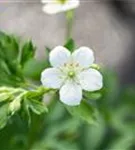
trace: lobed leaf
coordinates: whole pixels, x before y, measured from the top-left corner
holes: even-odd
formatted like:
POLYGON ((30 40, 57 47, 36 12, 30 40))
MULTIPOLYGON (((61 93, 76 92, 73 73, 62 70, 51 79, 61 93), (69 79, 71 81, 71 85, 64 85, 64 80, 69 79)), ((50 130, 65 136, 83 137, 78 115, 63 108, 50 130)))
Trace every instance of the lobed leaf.
POLYGON ((1 104, 0 109, 0 129, 4 128, 7 123, 8 119, 9 119, 8 112, 9 103, 3 103, 5 104, 1 104))
POLYGON ((88 103, 84 101, 82 101, 80 105, 76 106, 70 106, 72 107, 68 106, 65 106, 69 112, 70 113, 75 117, 79 118, 85 121, 90 124, 95 124, 96 123, 96 119, 95 112, 96 114, 95 108, 92 107, 94 106, 92 106, 88 103))
POLYGON ((34 57, 36 48, 34 47, 32 42, 30 41, 29 41, 23 45, 21 53, 20 63, 24 68, 24 66, 26 62, 34 57))
POLYGON ((69 39, 64 46, 65 47, 70 51, 73 52, 75 48, 75 43, 73 39, 69 39))

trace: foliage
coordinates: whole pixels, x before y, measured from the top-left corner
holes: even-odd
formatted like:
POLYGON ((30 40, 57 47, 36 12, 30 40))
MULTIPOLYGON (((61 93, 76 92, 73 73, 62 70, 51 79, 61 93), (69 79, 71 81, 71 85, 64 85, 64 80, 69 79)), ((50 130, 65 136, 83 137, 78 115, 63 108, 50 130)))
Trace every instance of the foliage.
MULTIPOLYGON (((8 35, 2 32, 0 32, 0 73, 1 71, 0 78, 0 116, 1 114, 0 123, 0 128, 6 127, 5 126, 13 115, 19 111, 21 112, 18 112, 23 114, 21 115, 27 114, 24 116, 27 116, 30 123, 30 111, 32 111, 37 114, 39 115, 47 111, 45 104, 43 104, 42 99, 43 95, 45 91, 42 90, 42 88, 39 88, 31 83, 32 82, 27 79, 29 79, 26 72, 27 72, 27 64, 32 60, 34 60, 35 52, 35 47, 31 41, 26 42, 22 45, 23 44, 19 43, 19 39, 16 38, 12 35, 8 35)), ((41 70, 37 70, 40 72, 41 74, 41 70)), ((39 65, 40 67, 40 62, 39 65)))
MULTIPOLYGON (((25 42, 22 44, 19 39, 12 35, 8 35, 2 32, 0 34, 0 49, 1 47, 0 60, 1 67, 0 69, 1 73, 0 90, 0 99, 1 103, 4 102, 1 107, 5 108, 6 104, 8 106, 6 107, 8 111, 4 113, 3 109, 1 109, 4 117, 1 117, 2 122, 1 120, 0 128, 3 128, 14 114, 19 113, 24 117, 25 116, 30 124, 31 120, 31 111, 38 115, 40 115, 43 113, 48 111, 47 107, 42 103, 43 96, 47 91, 48 93, 48 89, 38 87, 38 85, 34 85, 35 79, 38 79, 38 83, 39 81, 40 76, 44 64, 44 67, 49 67, 49 63, 48 59, 50 48, 46 47, 46 59, 43 61, 39 61, 34 58, 35 56, 35 51, 36 49, 32 42, 32 41, 25 42), (32 68, 35 68, 36 66, 37 70, 32 68), (2 119, 4 118, 9 118, 7 119, 2 119)), ((90 123, 93 123, 96 119, 94 115, 96 109, 93 109, 93 106, 86 102, 82 102, 82 104, 78 107, 66 107, 69 112, 74 116, 76 116, 90 123)), ((75 43, 72 39, 68 39, 70 40, 66 42, 65 47, 72 51, 75 49, 75 43)))
MULTIPOLYGON (((135 98, 134 87, 129 88, 120 87, 117 77, 112 71, 104 69, 102 72, 104 76, 104 87, 101 91, 95 92, 85 92, 83 96, 83 100, 80 106, 72 107, 66 106, 59 102, 58 92, 54 90, 45 88, 38 86, 41 72, 44 68, 49 66, 47 55, 51 48, 45 48, 45 52, 46 60, 37 60, 35 57, 35 47, 31 41, 25 42, 22 44, 13 36, 1 32, 0 35, 0 106, 0 149, 5 150, 58 150, 117 150, 131 150, 135 149, 135 109, 135 104, 134 102, 135 98), (43 94, 49 94, 50 100, 49 106, 46 102, 47 98, 43 100, 43 94)), ((73 51, 75 48, 75 43, 71 38, 65 45, 69 50, 73 51)))

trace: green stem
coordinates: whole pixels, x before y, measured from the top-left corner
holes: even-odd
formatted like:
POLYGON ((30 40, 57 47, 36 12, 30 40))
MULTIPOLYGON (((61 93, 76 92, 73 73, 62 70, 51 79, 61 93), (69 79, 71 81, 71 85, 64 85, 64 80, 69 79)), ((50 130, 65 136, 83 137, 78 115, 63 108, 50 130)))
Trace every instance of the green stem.
POLYGON ((73 24, 74 14, 73 10, 71 10, 66 12, 67 26, 66 40, 66 41, 70 39, 72 36, 72 30, 73 24))
MULTIPOLYGON (((44 119, 45 119, 44 115, 36 116, 38 115, 33 114, 32 117, 31 125, 29 129, 28 138, 28 143, 26 149, 27 150, 32 150, 33 145, 37 139, 38 135, 41 133, 44 126, 43 127, 44 119)), ((41 95, 42 95, 51 91, 56 92, 56 90, 51 89, 43 87, 43 86, 42 86, 37 89, 38 93, 39 91, 41 95)))
POLYGON ((25 82, 20 84, 20 87, 28 89, 30 88, 33 89, 37 89, 38 87, 38 85, 32 83, 27 81, 25 81, 25 82))
POLYGON ((43 127, 44 117, 45 116, 40 115, 42 116, 40 116, 33 114, 32 113, 32 117, 31 115, 32 119, 31 126, 30 126, 28 134, 28 140, 27 138, 28 142, 26 149, 27 150, 32 150, 33 144, 34 146, 35 141, 37 141, 37 138, 43 127))

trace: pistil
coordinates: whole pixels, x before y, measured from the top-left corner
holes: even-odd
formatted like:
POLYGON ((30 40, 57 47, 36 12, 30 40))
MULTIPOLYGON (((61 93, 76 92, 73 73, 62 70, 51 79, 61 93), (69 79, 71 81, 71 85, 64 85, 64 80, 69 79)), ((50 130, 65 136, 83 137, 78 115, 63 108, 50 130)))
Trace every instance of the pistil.
POLYGON ((68 75, 71 79, 72 78, 75 76, 75 72, 71 71, 69 71, 68 75))
POLYGON ((58 3, 62 4, 66 3, 67 0, 57 0, 58 3))

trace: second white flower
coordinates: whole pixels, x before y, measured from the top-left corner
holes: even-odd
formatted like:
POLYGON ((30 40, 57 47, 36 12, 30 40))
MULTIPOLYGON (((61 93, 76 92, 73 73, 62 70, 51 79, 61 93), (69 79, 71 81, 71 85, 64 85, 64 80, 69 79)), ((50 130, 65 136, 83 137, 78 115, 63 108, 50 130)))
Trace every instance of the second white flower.
POLYGON ((43 7, 43 11, 48 14, 55 14, 61 12, 63 12, 77 8, 79 6, 80 2, 79 0, 42 0, 40 1, 46 5, 44 6, 43 7))

